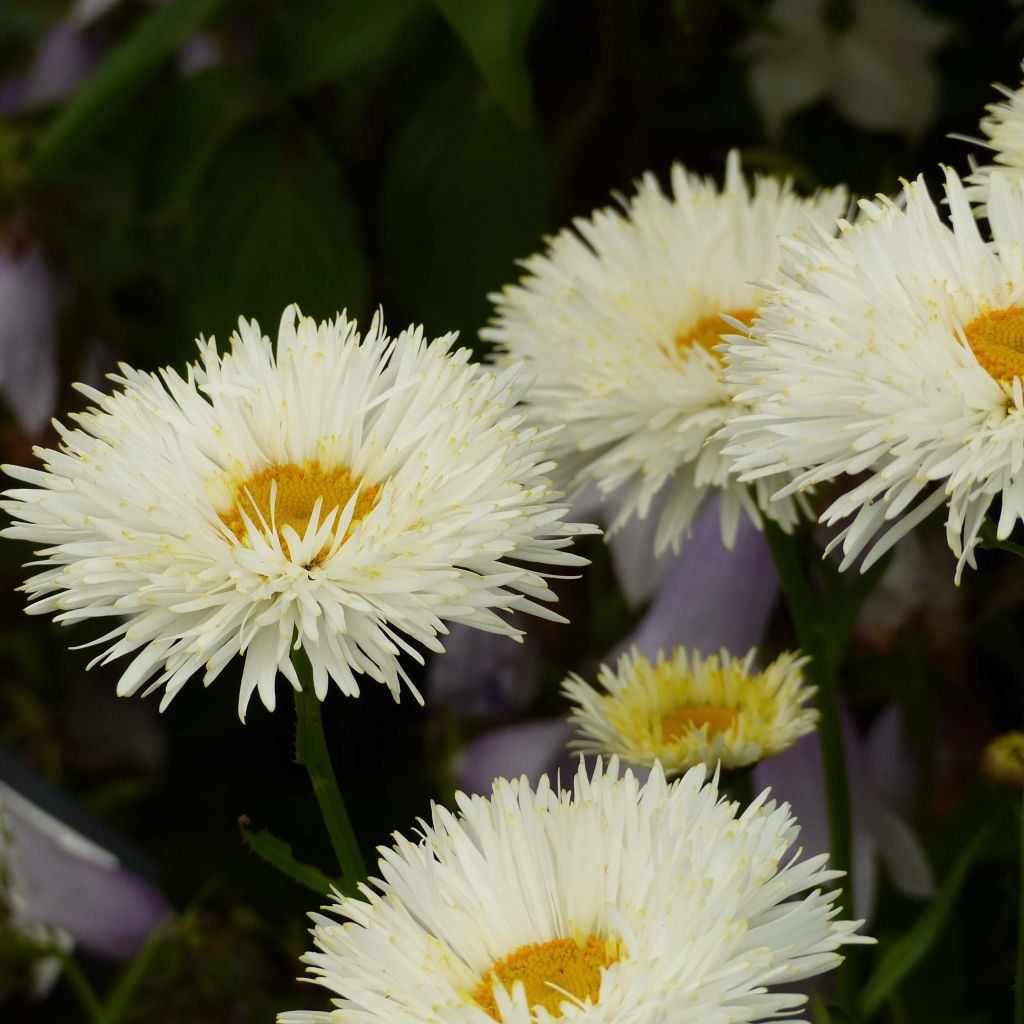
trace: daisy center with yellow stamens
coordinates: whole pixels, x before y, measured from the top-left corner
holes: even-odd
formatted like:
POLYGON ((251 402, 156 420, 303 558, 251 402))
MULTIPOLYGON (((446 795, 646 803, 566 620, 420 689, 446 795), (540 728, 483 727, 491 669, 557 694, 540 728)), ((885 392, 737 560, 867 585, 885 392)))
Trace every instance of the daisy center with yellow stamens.
POLYGON ((676 338, 675 343, 678 351, 684 355, 691 346, 699 346, 713 355, 721 361, 721 354, 713 350, 721 343, 721 333, 734 333, 734 329, 722 319, 723 315, 731 317, 749 327, 757 315, 756 310, 751 308, 725 310, 712 313, 701 318, 688 330, 681 332, 676 338))
POLYGON ((711 737, 725 732, 737 721, 739 713, 736 708, 710 706, 699 706, 681 707, 660 716, 661 731, 663 739, 670 742, 684 736, 691 728, 699 729, 707 725, 707 735, 711 737))
POLYGON ((981 314, 964 328, 965 337, 979 364, 997 381, 1010 382, 1015 377, 1024 376, 1024 307, 1015 306, 1006 309, 989 311, 981 314))
MULTIPOLYGON (((301 538, 305 534, 318 498, 322 500, 319 515, 320 523, 337 508, 339 516, 358 488, 359 492, 346 538, 354 525, 366 516, 376 503, 379 488, 372 486, 360 486, 361 480, 345 467, 326 470, 315 459, 300 466, 292 463, 274 466, 257 472, 237 485, 234 508, 220 515, 221 520, 243 543, 248 535, 243 512, 256 527, 266 532, 272 522, 280 540, 284 543, 283 529, 289 525, 301 538)), ((327 552, 321 551, 317 557, 321 557, 327 552)))
POLYGON ((499 980, 509 992, 518 980, 523 983, 529 1007, 543 1006, 553 1017, 561 1016, 560 1004, 569 999, 597 1002, 600 990, 602 969, 619 959, 608 942, 590 935, 583 943, 570 938, 556 939, 522 946, 496 962, 483 976, 473 995, 474 1001, 496 1020, 502 1021, 493 992, 494 982, 499 980))

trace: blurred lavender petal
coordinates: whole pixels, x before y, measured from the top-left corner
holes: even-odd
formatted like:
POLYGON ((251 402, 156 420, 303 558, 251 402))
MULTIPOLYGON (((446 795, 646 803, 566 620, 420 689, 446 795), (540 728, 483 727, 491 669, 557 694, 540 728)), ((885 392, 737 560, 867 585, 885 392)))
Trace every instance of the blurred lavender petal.
POLYGON ((11 840, 9 858, 13 901, 17 923, 32 926, 44 925, 62 930, 89 951, 115 959, 127 959, 136 954, 152 931, 172 914, 171 907, 157 888, 122 868, 117 857, 46 812, 4 783, 0 783, 0 805, 11 840))
POLYGON ((459 788, 467 792, 485 795, 490 794, 492 781, 499 777, 516 777, 525 774, 534 785, 542 774, 560 771, 564 779, 575 769, 579 756, 567 752, 566 745, 574 730, 564 719, 541 719, 511 725, 487 732, 471 742, 460 754, 455 767, 456 780, 459 788))
MULTIPOLYGON (((653 500, 647 515, 643 518, 633 518, 615 534, 606 538, 618 584, 631 607, 635 607, 651 599, 656 593, 679 556, 663 556, 659 558, 655 554, 655 536, 663 507, 671 490, 666 486, 653 500)), ((617 512, 617 492, 606 499, 606 507, 599 520, 603 525, 612 522, 617 512)))
MULTIPOLYGON (((882 714, 865 739, 861 738, 849 714, 842 719, 850 790, 853 834, 852 867, 856 917, 870 919, 874 910, 879 859, 895 889, 914 898, 925 898, 935 893, 934 877, 921 846, 910 828, 873 780, 889 774, 913 778, 913 767, 903 748, 892 748, 892 716, 897 709, 890 709, 882 714), (881 750, 888 750, 889 762, 874 764, 872 758, 881 750), (881 742, 875 735, 877 729, 884 733, 881 742)), ((756 792, 770 786, 775 797, 790 803, 801 827, 801 844, 809 856, 830 850, 827 806, 818 735, 808 735, 790 749, 755 766, 753 777, 756 792)))
POLYGON ((89 40, 69 20, 60 20, 48 31, 39 44, 25 73, 7 78, 0 86, 0 113, 15 115, 58 103, 67 98, 93 70, 99 57, 101 48, 89 40))
POLYGON ((521 643, 507 636, 489 633, 466 625, 453 625, 445 644, 445 653, 432 658, 427 674, 426 686, 430 706, 449 709, 465 718, 508 717, 524 711, 536 697, 540 679, 540 660, 535 642, 527 635, 521 643))
POLYGON ((57 281, 40 246, 34 243, 21 252, 8 245, 0 244, 0 389, 27 433, 36 434, 47 424, 55 408, 58 386, 56 350, 59 291, 57 281))
POLYGON ((612 661, 634 644, 646 657, 654 658, 660 649, 668 650, 673 645, 684 644, 709 653, 724 647, 738 654, 746 653, 762 636, 778 594, 778 582, 767 541, 761 531, 743 518, 732 551, 721 542, 717 502, 709 501, 698 517, 692 535, 679 555, 671 557, 671 567, 653 603, 632 634, 609 653, 605 661, 612 661))
POLYGON ((223 59, 223 54, 215 39, 209 33, 195 33, 182 47, 179 53, 177 62, 179 74, 185 78, 212 67, 219 65, 223 59))

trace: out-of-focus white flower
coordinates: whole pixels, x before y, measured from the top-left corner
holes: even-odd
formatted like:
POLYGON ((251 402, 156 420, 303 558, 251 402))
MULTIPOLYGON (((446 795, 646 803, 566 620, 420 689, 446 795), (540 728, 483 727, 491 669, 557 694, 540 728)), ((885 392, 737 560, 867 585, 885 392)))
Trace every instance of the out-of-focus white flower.
POLYGON ((644 175, 633 198, 620 198, 621 209, 603 208, 549 239, 546 250, 523 261, 525 277, 492 296, 497 314, 480 336, 499 345, 502 361, 524 360, 536 380, 526 396, 527 410, 537 424, 562 427, 552 440, 551 455, 577 493, 592 485, 604 496, 616 495, 617 511, 608 533, 613 534, 633 518, 658 514, 653 543, 656 554, 679 548, 706 500, 718 496, 723 540, 731 545, 744 513, 759 524, 763 511, 789 528, 798 520, 800 497, 767 506, 767 498, 784 480, 738 484, 712 435, 735 412, 734 392, 726 383, 718 347, 722 334, 751 323, 766 293, 763 284, 779 277, 780 239, 811 222, 829 230, 847 203, 845 188, 828 190, 808 199, 794 194, 789 183, 759 176, 751 188, 743 177, 737 152, 728 157, 723 187, 676 164, 671 170, 671 192, 666 194, 653 174, 644 175))
POLYGON ((785 651, 762 670, 754 669, 755 648, 741 659, 724 650, 706 657, 679 644, 651 661, 633 649, 622 656, 614 666, 602 665, 596 678, 600 689, 573 673, 563 682, 563 693, 575 705, 569 718, 578 734, 569 746, 584 753, 618 756, 631 765, 649 768, 658 760, 668 776, 677 775, 699 763, 714 767, 736 768, 747 766, 791 747, 800 738, 815 729, 818 711, 806 706, 816 689, 805 684, 802 670, 807 659, 785 651))
MULTIPOLYGON (((905 819, 912 800, 913 772, 901 734, 898 708, 890 707, 878 717, 866 737, 862 738, 849 715, 843 717, 844 748, 850 787, 853 835, 852 872, 856 916, 867 919, 872 916, 878 888, 878 869, 881 864, 894 887, 906 895, 924 900, 935 893, 934 877, 923 849, 905 819)), ((801 823, 801 846, 812 853, 829 849, 828 813, 819 737, 811 734, 787 751, 754 767, 755 791, 769 786, 774 797, 790 802, 801 823)))
POLYGON ((644 785, 614 761, 605 769, 577 771, 572 791, 554 791, 545 776, 534 791, 524 779, 496 781, 489 799, 456 794, 457 814, 435 804, 430 822, 421 822, 414 842, 397 834, 395 846, 382 849, 376 880, 356 898, 336 897, 332 911, 346 922, 313 913, 315 950, 304 955, 312 980, 334 996, 334 1011, 282 1013, 280 1024, 329 1024, 342 1018, 366 1024, 473 1024, 492 1018, 507 1024, 532 1024, 563 1016, 580 1024, 750 1022, 793 1016, 806 1001, 792 983, 826 972, 841 962, 840 946, 869 940, 855 934, 860 923, 836 919, 834 877, 823 856, 805 860, 792 851, 800 829, 787 808, 759 796, 746 809, 721 798, 702 765, 670 785, 657 765, 644 785))
POLYGON ((60 287, 40 244, 32 243, 25 247, 0 242, 0 392, 27 434, 37 434, 49 421, 53 413, 58 390, 57 331, 60 300, 60 287))
POLYGON ((769 135, 777 136, 790 115, 827 98, 842 116, 858 127, 870 131, 896 132, 915 139, 936 116, 939 82, 930 60, 952 34, 953 23, 924 12, 913 0, 850 0, 850 24, 834 29, 825 21, 828 4, 820 0, 775 0, 766 13, 767 26, 751 34, 743 43, 741 52, 749 58, 747 81, 769 135))
POLYGON ((454 334, 429 342, 418 327, 389 338, 379 313, 364 338, 345 316, 318 324, 291 306, 283 314, 275 345, 251 322, 241 321, 228 352, 200 338, 200 357, 182 377, 171 369, 148 375, 122 364, 113 394, 78 386, 96 405, 74 416, 75 428, 60 426, 61 448, 37 451, 44 468, 4 467, 24 486, 6 492, 2 507, 15 520, 3 535, 45 546, 39 572, 25 584, 33 613, 55 613, 55 620, 114 619, 98 662, 133 656, 117 686, 121 695, 164 687, 162 707, 199 671, 209 685, 236 655, 244 661, 239 699, 241 717, 254 691, 273 710, 278 674, 300 689, 293 653, 300 646, 311 663, 314 693, 323 701, 332 681, 348 696, 359 694, 358 674, 386 685, 397 700, 403 682, 418 696, 399 659, 403 651, 423 662, 414 644, 440 652, 448 621, 518 637, 501 613, 517 610, 563 621, 545 605, 556 600, 540 568, 583 565, 587 560, 564 550, 587 526, 568 524, 549 479, 545 438, 515 406, 528 386, 519 366, 496 372, 471 363, 469 349, 454 350, 454 334))

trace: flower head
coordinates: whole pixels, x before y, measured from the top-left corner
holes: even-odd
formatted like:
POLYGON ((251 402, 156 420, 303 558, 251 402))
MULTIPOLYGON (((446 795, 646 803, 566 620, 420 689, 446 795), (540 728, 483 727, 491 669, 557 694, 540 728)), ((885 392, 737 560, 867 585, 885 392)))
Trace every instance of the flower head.
POLYGON ((1024 512, 1024 475, 1020 472, 1024 432, 1024 180, 994 174, 988 209, 993 241, 983 238, 958 176, 947 169, 945 190, 951 221, 948 225, 920 179, 904 186, 905 207, 883 197, 863 203, 856 225, 844 224, 839 238, 818 236, 791 243, 791 282, 780 284, 749 338, 733 337, 727 349, 728 375, 746 406, 724 433, 733 438, 728 448, 745 480, 795 473, 779 496, 846 475, 858 478, 821 516, 827 524, 852 518, 832 544, 843 543, 843 569, 870 546, 864 569, 933 510, 947 507, 946 540, 958 560, 957 577, 972 557, 988 509, 999 498, 998 536, 1005 539, 1024 512))
MULTIPOLYGON (((724 381, 722 361, 716 350, 721 333, 752 322, 766 292, 753 282, 778 277, 779 237, 790 234, 808 219, 829 226, 846 205, 845 190, 837 189, 807 200, 794 195, 788 184, 762 177, 751 190, 743 179, 737 153, 729 156, 724 189, 675 165, 671 173, 672 196, 664 194, 652 173, 643 178, 633 199, 622 200, 622 210, 602 209, 549 240, 547 250, 524 261, 526 277, 494 296, 497 318, 480 334, 499 345, 508 359, 524 359, 537 380, 527 399, 532 416, 542 425, 565 424, 551 451, 578 490, 592 482, 606 496, 621 487, 623 494, 612 532, 635 516, 645 519, 662 489, 667 490, 653 544, 658 552, 679 545, 709 493, 721 491, 721 534, 731 545, 742 510, 759 523, 759 501, 731 477, 720 446, 708 440, 731 413, 734 390, 724 381)), ((796 521, 797 507, 793 500, 775 505, 770 513, 786 525, 796 521)), ((762 498, 781 485, 782 480, 755 485, 762 498)))
POLYGON ((61 447, 38 452, 45 468, 6 467, 6 473, 31 486, 8 491, 3 506, 16 520, 3 534, 40 544, 40 571, 25 584, 34 613, 54 612, 57 622, 113 617, 99 661, 134 655, 119 681, 119 694, 164 687, 164 706, 199 669, 208 685, 237 654, 244 657, 239 714, 257 688, 266 707, 274 708, 277 672, 301 687, 291 653, 301 646, 311 663, 315 693, 323 700, 332 679, 345 694, 358 694, 358 673, 386 684, 397 700, 402 679, 412 687, 397 658, 402 650, 421 660, 414 643, 439 651, 447 620, 519 636, 495 610, 520 610, 558 619, 543 603, 555 600, 542 575, 527 564, 576 566, 585 560, 562 550, 582 528, 563 523, 543 462, 547 439, 514 408, 524 389, 517 367, 497 372, 473 365, 467 349, 453 351, 453 334, 429 343, 417 327, 389 340, 379 314, 364 339, 344 316, 319 324, 287 308, 274 346, 254 322, 241 322, 228 353, 201 338, 199 359, 183 377, 169 369, 150 375, 122 366, 111 395, 81 386, 96 406, 74 416, 75 427, 60 426, 61 447))
POLYGON ((578 738, 570 745, 583 752, 619 755, 630 764, 648 766, 660 761, 668 775, 675 775, 700 763, 729 768, 746 766, 786 749, 817 726, 817 711, 804 706, 815 690, 804 683, 802 669, 807 659, 785 652, 760 673, 753 669, 755 649, 739 660, 723 649, 720 654, 705 658, 678 645, 667 659, 661 652, 653 663, 634 649, 622 655, 615 669, 602 664, 597 677, 603 693, 573 673, 563 684, 563 692, 576 705, 569 719, 577 726, 578 738))
POLYGON ((855 935, 856 923, 837 919, 825 856, 802 861, 788 852, 799 831, 787 808, 759 796, 745 811, 720 797, 701 766, 670 785, 657 765, 644 785, 612 761, 606 770, 599 764, 591 778, 581 766, 571 792, 555 792, 545 776, 533 791, 524 779, 496 781, 490 799, 457 794, 458 815, 435 805, 431 822, 421 822, 417 842, 396 835, 395 847, 381 850, 380 875, 359 899, 338 897, 333 910, 347 922, 313 914, 315 950, 304 957, 316 982, 334 994, 336 1011, 283 1013, 281 1024, 325 1024, 342 1016, 371 1024, 480 1024, 491 1018, 507 1024, 527 1024, 559 1017, 596 1024, 631 1021, 758 1021, 793 1011, 806 1000, 784 987, 836 966, 840 944, 865 940, 855 935))

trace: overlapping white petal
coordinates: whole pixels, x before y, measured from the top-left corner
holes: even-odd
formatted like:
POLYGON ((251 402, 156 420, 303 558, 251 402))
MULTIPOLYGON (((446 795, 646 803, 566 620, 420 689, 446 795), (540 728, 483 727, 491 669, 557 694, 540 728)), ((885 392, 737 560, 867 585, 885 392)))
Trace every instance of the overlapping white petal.
MULTIPOLYGON (((754 497, 731 477, 719 443, 709 440, 730 414, 734 390, 723 378, 720 359, 699 344, 678 344, 706 318, 758 307, 766 294, 757 282, 778 277, 779 241, 810 219, 828 227, 846 206, 845 190, 836 189, 807 200, 794 195, 788 184, 761 177, 750 190, 742 177, 737 153, 728 160, 724 189, 675 165, 671 174, 672 196, 665 195, 653 174, 645 175, 631 199, 621 199, 622 209, 601 209, 548 240, 547 251, 524 260, 525 277, 493 297, 497 316, 481 336, 498 344, 508 359, 524 359, 537 379, 527 398, 532 416, 541 424, 565 424, 552 452, 572 486, 580 489, 593 482, 604 495, 623 487, 613 532, 634 516, 647 517, 656 495, 667 489, 654 539, 657 552, 678 547, 708 494, 721 491, 721 529, 730 545, 743 510, 759 523, 761 499, 784 481, 757 482, 754 497)), ((792 500, 773 506, 770 514, 788 526, 797 519, 797 504, 792 500)))
POLYGON ((995 86, 1004 97, 1004 101, 991 104, 986 107, 987 114, 980 120, 980 127, 987 141, 975 140, 992 152, 992 162, 976 166, 968 180, 974 187, 968 190, 972 198, 984 205, 987 201, 993 172, 1024 178, 1024 83, 1013 91, 1002 85, 995 86))
POLYGON ((947 506, 946 539, 958 560, 957 575, 970 563, 986 513, 999 498, 998 536, 1005 539, 1024 512, 1024 403, 1020 377, 999 381, 980 364, 963 332, 979 317, 1024 305, 1024 178, 993 174, 988 212, 992 241, 982 235, 958 176, 947 169, 945 187, 949 221, 932 200, 922 179, 904 185, 905 206, 884 198, 863 202, 857 224, 844 226, 839 239, 820 235, 789 243, 791 281, 778 285, 749 338, 733 336, 727 350, 728 377, 748 406, 723 433, 744 480, 797 474, 779 496, 843 476, 856 478, 821 516, 827 524, 852 519, 833 542, 842 544, 845 568, 870 546, 865 568, 932 511, 947 506))
MULTIPOLYGON (((490 1024, 492 1018, 472 997, 483 976, 495 962, 527 944, 590 936, 620 944, 620 959, 602 968, 597 999, 562 1001, 561 1018, 597 1024, 741 1024, 796 1013, 807 997, 785 990, 789 984, 837 966, 841 944, 866 940, 854 934, 859 923, 836 920, 835 891, 822 891, 836 877, 823 856, 802 860, 791 851, 799 830, 786 805, 777 806, 765 792, 743 811, 720 796, 700 766, 670 785, 657 765, 644 785, 614 762, 589 777, 581 765, 571 792, 556 792, 544 777, 534 792, 524 779, 495 781, 491 798, 457 796, 458 815, 437 806, 414 842, 396 834, 394 847, 381 850, 380 877, 356 899, 338 897, 331 910, 347 921, 314 913, 316 950, 304 956, 315 981, 333 994, 336 1010, 285 1012, 280 1024, 327 1024, 334 1019, 386 1024, 490 1024)), ((554 1017, 542 1005, 528 1006, 523 987, 494 987, 503 1024, 548 1024, 554 1017)))
POLYGON ((273 345, 254 322, 242 321, 227 353, 200 339, 200 357, 182 376, 169 368, 152 375, 122 365, 113 394, 80 388, 95 405, 62 426, 60 448, 37 451, 44 468, 5 467, 8 474, 27 485, 7 492, 2 506, 15 520, 3 533, 38 545, 37 573, 25 586, 34 613, 54 613, 56 621, 113 620, 98 661, 133 656, 118 684, 121 694, 164 687, 164 706, 198 670, 208 685, 237 654, 244 658, 240 714, 254 691, 273 709, 278 672, 299 687, 292 654, 300 645, 311 662, 316 694, 323 700, 332 679, 345 694, 358 694, 360 673, 386 684, 396 698, 407 677, 398 660, 402 651, 419 660, 418 646, 440 651, 447 621, 518 635, 496 611, 512 608, 557 618, 545 605, 554 599, 541 572, 523 564, 578 566, 584 560, 563 550, 583 528, 567 524, 549 480, 545 451, 550 439, 514 408, 527 386, 518 366, 496 371, 472 365, 468 349, 453 350, 453 334, 429 343, 417 327, 390 339, 378 314, 364 339, 345 317, 319 324, 288 307, 273 345), (239 484, 267 467, 312 464, 349 469, 362 488, 377 487, 375 504, 362 518, 354 517, 358 493, 343 507, 323 512, 316 505, 305 533, 265 522, 249 508, 241 538, 222 518, 235 507, 239 484))

